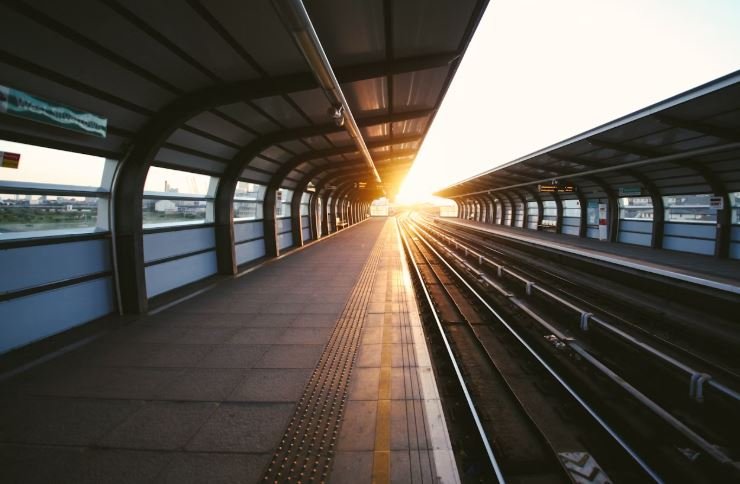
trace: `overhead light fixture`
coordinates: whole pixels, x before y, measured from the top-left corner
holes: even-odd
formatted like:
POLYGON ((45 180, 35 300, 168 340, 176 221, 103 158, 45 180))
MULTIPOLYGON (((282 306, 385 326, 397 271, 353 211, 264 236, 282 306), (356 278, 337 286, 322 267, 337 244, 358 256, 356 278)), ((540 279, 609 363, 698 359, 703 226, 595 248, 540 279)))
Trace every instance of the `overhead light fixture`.
POLYGON ((338 82, 305 8, 301 0, 273 0, 272 2, 295 41, 325 94, 331 105, 330 114, 337 125, 345 128, 353 139, 373 175, 377 182, 382 181, 370 153, 365 143, 361 132, 353 116, 350 108, 338 82), (341 110, 336 109, 341 106, 341 110))
POLYGON ((334 121, 338 127, 343 127, 345 122, 344 115, 344 109, 342 105, 336 105, 328 108, 328 113, 334 121))

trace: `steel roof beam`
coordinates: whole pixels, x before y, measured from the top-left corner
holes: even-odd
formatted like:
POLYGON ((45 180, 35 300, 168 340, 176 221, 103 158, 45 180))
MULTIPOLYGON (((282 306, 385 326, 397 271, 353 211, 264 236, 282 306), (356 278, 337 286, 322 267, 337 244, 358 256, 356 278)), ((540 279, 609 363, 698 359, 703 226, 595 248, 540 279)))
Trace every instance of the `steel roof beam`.
POLYGON ((380 176, 347 100, 336 77, 332 66, 325 52, 302 0, 273 0, 273 4, 305 59, 334 110, 332 115, 339 126, 344 126, 350 136, 353 140, 371 172, 378 183, 381 183, 380 176))
POLYGON ((740 141, 740 135, 736 130, 722 127, 694 120, 686 120, 662 114, 657 114, 654 117, 663 123, 673 127, 685 129, 706 135, 713 136, 732 142, 740 141))

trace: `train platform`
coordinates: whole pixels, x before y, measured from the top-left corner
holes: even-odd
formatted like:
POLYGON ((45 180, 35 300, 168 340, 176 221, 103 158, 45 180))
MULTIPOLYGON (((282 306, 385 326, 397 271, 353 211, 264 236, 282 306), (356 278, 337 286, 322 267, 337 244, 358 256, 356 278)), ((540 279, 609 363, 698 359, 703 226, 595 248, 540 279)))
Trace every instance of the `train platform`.
POLYGON ((480 222, 455 218, 436 218, 439 222, 474 228, 500 237, 504 237, 582 257, 593 259, 628 268, 740 295, 740 261, 675 251, 651 248, 620 243, 612 243, 586 238, 581 238, 548 232, 531 230, 522 228, 488 224, 480 222))
POLYGON ((166 309, 109 332, 82 347, 56 357, 0 383, 0 465, 3 483, 64 482, 257 482, 325 480, 332 482, 459 482, 457 471, 395 219, 370 219, 238 277, 217 283, 213 288, 166 309))

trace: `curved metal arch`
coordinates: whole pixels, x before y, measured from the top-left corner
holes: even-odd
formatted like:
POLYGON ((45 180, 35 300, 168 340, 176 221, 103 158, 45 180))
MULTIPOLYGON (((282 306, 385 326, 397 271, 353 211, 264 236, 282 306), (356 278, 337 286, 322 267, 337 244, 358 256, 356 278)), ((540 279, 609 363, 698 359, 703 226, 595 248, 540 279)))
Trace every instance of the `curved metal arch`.
MULTIPOLYGON (((289 173, 302 164, 314 160, 342 154, 357 152, 354 145, 318 151, 311 151, 297 156, 281 165, 277 172, 272 176, 266 187, 263 203, 265 214, 263 218, 266 252, 268 256, 278 256, 277 238, 274 214, 276 193, 289 173)), ((368 148, 376 148, 420 139, 419 134, 400 138, 383 137, 382 139, 367 142, 368 148)))
MULTIPOLYGON (((287 175, 302 164, 314 160, 339 155, 353 153, 357 151, 354 145, 334 148, 318 151, 312 151, 299 155, 284 163, 280 167, 273 175, 270 181, 270 185, 281 184, 287 175)), ((371 149, 418 141, 421 139, 421 135, 416 134, 408 136, 398 137, 385 136, 380 139, 369 140, 366 144, 371 149)))
POLYGON ((477 206, 476 222, 477 221, 482 223, 484 219, 486 214, 485 215, 485 210, 483 201, 481 197, 477 196, 473 198, 474 202, 477 206))
POLYGON ((528 210, 528 202, 526 196, 522 196, 521 192, 523 192, 527 195, 531 196, 536 203, 538 208, 537 220, 536 221, 537 226, 541 225, 544 209, 542 199, 537 191, 527 187, 520 187, 513 190, 520 198, 523 204, 523 228, 528 228, 529 217, 528 210))
MULTIPOLYGON (((133 138, 131 146, 122 159, 117 183, 113 191, 116 226, 116 256, 119 262, 119 285, 122 296, 121 311, 125 313, 140 313, 146 311, 148 303, 144 271, 142 215, 140 210, 130 210, 131 205, 140 206, 143 198, 143 189, 148 169, 156 155, 169 137, 189 120, 198 114, 219 106, 319 87, 312 73, 301 73, 251 80, 222 83, 186 93, 170 103, 152 116, 133 138)), ((351 82, 447 65, 458 57, 457 52, 432 54, 413 58, 363 64, 336 69, 335 73, 340 82, 351 82)), ((227 189, 217 196, 217 248, 224 248, 224 240, 233 239, 233 228, 230 223, 232 213, 225 202, 229 197, 233 198, 233 189, 227 189)), ((222 258, 218 267, 225 272, 234 273, 233 257, 222 258)), ((240 172, 232 168, 222 175, 222 181, 235 180, 240 172)))
POLYGON ((488 218, 487 223, 491 224, 495 224, 497 212, 497 209, 494 197, 490 193, 486 193, 482 195, 487 202, 489 207, 489 214, 488 218))
MULTIPOLYGON (((522 217, 523 229, 526 219, 526 204, 527 206, 526 198, 521 192, 515 189, 509 191, 513 196, 517 198, 522 207, 523 212, 522 217)), ((512 207, 513 212, 512 213, 512 226, 516 228, 516 203, 512 207)))
POLYGON ((502 221, 501 225, 510 226, 513 226, 515 218, 514 208, 514 204, 510 195, 510 194, 504 191, 500 191, 502 192, 497 192, 499 196, 503 199, 504 204, 503 205, 502 221), (506 222, 506 203, 509 206, 511 215, 510 223, 507 225, 506 222))

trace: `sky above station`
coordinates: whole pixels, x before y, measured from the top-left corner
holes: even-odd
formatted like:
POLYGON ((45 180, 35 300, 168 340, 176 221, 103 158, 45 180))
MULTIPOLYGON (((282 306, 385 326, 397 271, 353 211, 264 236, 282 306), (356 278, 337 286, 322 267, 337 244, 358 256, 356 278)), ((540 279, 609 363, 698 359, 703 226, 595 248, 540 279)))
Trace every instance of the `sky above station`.
POLYGON ((431 193, 456 182, 495 167, 722 76, 740 69, 740 0, 493 0, 488 6, 435 119, 396 200, 401 203, 436 201, 431 193))

